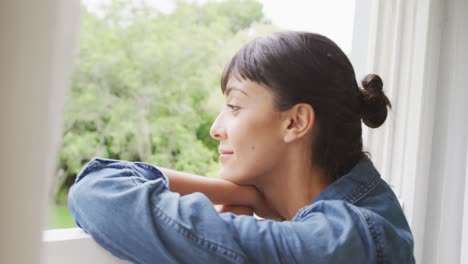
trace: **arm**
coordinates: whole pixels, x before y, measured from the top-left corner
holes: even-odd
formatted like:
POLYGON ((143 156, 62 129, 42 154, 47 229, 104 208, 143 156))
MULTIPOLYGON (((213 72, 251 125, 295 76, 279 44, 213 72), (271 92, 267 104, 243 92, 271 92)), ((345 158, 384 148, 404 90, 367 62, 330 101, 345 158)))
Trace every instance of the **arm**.
POLYGON ((191 193, 200 192, 204 194, 210 199, 212 203, 217 205, 215 207, 218 212, 231 212, 236 214, 251 215, 255 212, 260 217, 279 220, 284 220, 278 213, 267 204, 262 193, 255 187, 251 185, 239 185, 226 180, 209 178, 184 172, 177 171, 161 167, 157 167, 164 175, 168 177, 170 191, 176 192, 183 196, 191 193))
POLYGON ((200 192, 206 195, 210 199, 213 204, 225 204, 252 207, 258 199, 259 193, 255 187, 247 185, 238 185, 228 181, 220 179, 209 178, 188 173, 182 172, 160 167, 157 168, 169 178, 169 187, 170 191, 177 192, 182 196, 196 192, 200 192))
POLYGON ((91 235, 96 242, 116 256, 137 263, 288 263, 292 262, 307 263, 314 259, 317 263, 342 263, 340 257, 352 255, 357 263, 371 262, 363 253, 368 251, 362 239, 356 231, 353 219, 346 211, 333 209, 329 217, 320 212, 310 215, 307 223, 286 221, 280 222, 269 220, 259 221, 249 216, 239 216, 229 213, 218 214, 207 197, 200 193, 194 193, 183 196, 168 190, 167 177, 154 167, 149 164, 97 159, 89 163, 78 176, 75 184, 69 192, 69 207, 76 222, 83 230, 91 235))

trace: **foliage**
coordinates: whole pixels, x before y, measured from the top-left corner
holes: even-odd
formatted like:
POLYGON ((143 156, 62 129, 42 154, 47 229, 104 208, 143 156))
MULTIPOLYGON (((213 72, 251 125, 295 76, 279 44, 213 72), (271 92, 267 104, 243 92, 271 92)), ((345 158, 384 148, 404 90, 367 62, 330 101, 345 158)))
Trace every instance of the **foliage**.
POLYGON ((104 10, 104 16, 100 17, 83 8, 82 25, 78 54, 75 60, 70 91, 66 107, 63 143, 60 150, 56 202, 63 203, 66 198, 63 192, 67 190, 85 163, 95 156, 119 159, 145 161, 156 165, 208 176, 215 176, 219 168, 216 160, 218 143, 209 137, 209 129, 223 101, 219 86, 220 76, 224 65, 240 46, 257 35, 271 32, 274 28, 263 16, 261 4, 253 0, 231 0, 222 2, 209 2, 202 5, 177 1, 175 10, 167 15, 144 5, 138 6, 127 1, 115 1, 104 10))

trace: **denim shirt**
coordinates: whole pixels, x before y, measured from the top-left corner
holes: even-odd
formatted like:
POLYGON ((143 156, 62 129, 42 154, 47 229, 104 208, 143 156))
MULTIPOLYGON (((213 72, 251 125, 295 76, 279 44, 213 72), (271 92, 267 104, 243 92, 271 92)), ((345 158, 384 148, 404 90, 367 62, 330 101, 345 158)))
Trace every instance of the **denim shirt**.
POLYGON ((348 173, 327 187, 308 205, 300 209, 291 221, 260 220, 252 216, 218 213, 209 199, 199 192, 183 196, 169 190, 168 178, 154 166, 144 163, 95 158, 88 163, 79 174, 69 193, 69 208, 77 224, 99 244, 117 257, 136 263, 414 263, 413 250, 413 238, 408 224, 396 196, 380 176, 369 159, 363 159, 348 173))

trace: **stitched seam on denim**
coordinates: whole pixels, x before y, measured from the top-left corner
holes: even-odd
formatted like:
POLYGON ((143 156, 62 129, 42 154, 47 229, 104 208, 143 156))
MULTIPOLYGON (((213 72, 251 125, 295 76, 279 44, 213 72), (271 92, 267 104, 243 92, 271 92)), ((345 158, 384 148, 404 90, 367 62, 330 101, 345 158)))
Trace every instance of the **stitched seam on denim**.
POLYGON ((217 254, 230 260, 234 261, 238 263, 246 263, 246 257, 239 253, 225 247, 217 243, 200 237, 196 235, 185 227, 172 218, 166 214, 156 206, 152 205, 153 209, 159 217, 169 225, 173 227, 176 231, 187 239, 193 242, 197 245, 204 249, 208 249, 211 250, 217 254))
MULTIPOLYGON (((208 249, 225 258, 229 260, 234 261, 238 263, 246 263, 246 257, 215 242, 199 237, 185 227, 169 216, 162 210, 153 204, 151 205, 157 216, 158 216, 169 225, 173 227, 177 232, 187 239, 193 242, 197 245, 204 249, 208 249), (220 249, 222 250, 220 253, 220 249)), ((143 184, 139 183, 132 179, 133 183, 137 185, 143 184)), ((131 164, 126 164, 127 169, 131 164)))
MULTIPOLYGON (((193 242, 197 245, 204 249, 208 249, 211 250, 217 254, 230 260, 235 261, 239 263, 245 263, 247 258, 240 254, 217 243, 203 238, 199 237, 172 218, 166 214, 159 208, 155 205, 151 204, 153 210, 156 214, 158 216, 169 225, 175 228, 176 231, 187 239, 193 242), (219 252, 221 248, 223 251, 219 252)), ((137 185, 142 185, 137 183, 133 181, 137 185)))
MULTIPOLYGON (((239 263, 246 263, 246 257, 221 245, 209 240, 201 238, 197 236, 192 232, 187 229, 176 221, 164 213, 164 212, 154 205, 152 205, 153 209, 160 218, 168 224, 174 227, 178 233, 179 233, 189 240, 194 242, 199 246, 205 249, 211 250, 217 254, 230 260, 235 261, 239 263)), ((85 171, 93 168, 102 162, 98 160, 93 160, 89 167, 85 171)), ((124 162, 124 168, 132 170, 130 162, 124 162)), ((144 183, 137 183, 131 176, 130 178, 132 183, 138 186, 144 183)), ((128 257, 129 253, 120 248, 121 252, 126 252, 128 257)), ((105 239, 109 241, 109 238, 102 234, 105 239)), ((82 214, 81 210, 77 207, 76 207, 78 211, 82 214)), ((76 205, 76 201, 72 203, 76 205)), ((88 224, 90 222, 85 220, 88 224)), ((89 229, 95 229, 94 227, 89 229)), ((109 245, 111 243, 106 243, 109 245)))
MULTIPOLYGON (((88 230, 97 230, 99 229, 95 228, 91 221, 86 220, 84 216, 83 212, 78 206, 78 205, 70 195, 68 201, 75 205, 75 209, 78 211, 81 216, 81 217, 86 223, 88 227, 88 230)), ((123 248, 114 243, 113 247, 118 250, 122 253, 133 262, 137 263, 137 259, 131 254, 123 248)), ((112 244, 108 242, 112 240, 103 233, 99 233, 102 237, 103 242, 105 241, 108 246, 112 244)), ((94 239, 95 240, 94 236, 89 235, 94 239)))
POLYGON ((356 190, 350 195, 345 198, 349 203, 353 204, 359 201, 360 200, 373 190, 377 186, 380 179, 379 177, 375 177, 372 181, 369 182, 364 186, 356 190))
POLYGON ((374 221, 372 217, 364 210, 361 211, 369 227, 370 233, 371 231, 372 238, 376 247, 377 263, 384 263, 383 248, 383 242, 380 234, 377 229, 374 221))

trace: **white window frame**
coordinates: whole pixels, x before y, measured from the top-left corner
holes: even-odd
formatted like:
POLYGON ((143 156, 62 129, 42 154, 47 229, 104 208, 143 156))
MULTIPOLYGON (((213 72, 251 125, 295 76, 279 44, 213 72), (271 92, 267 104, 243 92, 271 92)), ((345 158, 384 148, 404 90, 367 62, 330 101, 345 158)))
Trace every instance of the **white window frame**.
POLYGON ((467 263, 468 257, 466 251, 468 247, 468 212, 463 213, 463 208, 467 209, 468 194, 467 167, 467 151, 468 120, 466 116, 468 109, 465 102, 468 98, 466 81, 462 79, 468 72, 467 60, 468 35, 464 28, 468 23, 468 3, 463 0, 400 0, 386 1, 361 0, 356 2, 355 23, 351 57, 359 77, 372 72, 378 73, 384 79, 384 89, 392 101, 393 109, 385 125, 377 130, 368 130, 364 132, 364 144, 373 155, 373 160, 384 178, 395 187, 397 194, 403 203, 405 213, 412 228, 415 240, 415 254, 417 262, 428 263, 467 263))
POLYGON ((63 263, 72 264, 94 263, 105 264, 120 264, 131 263, 124 260, 117 258, 97 244, 93 239, 80 228, 70 228, 68 229, 63 229, 47 230, 43 232, 44 252, 44 258, 47 264, 59 264, 63 263))
MULTIPOLYGON (((351 56, 358 78, 374 71, 382 76, 394 109, 385 125, 377 130, 365 131, 364 141, 383 177, 396 188, 396 192, 404 204, 404 209, 414 233, 416 261, 423 263, 468 263, 468 125, 466 100, 468 91, 465 79, 468 72, 468 34, 464 28, 468 23, 468 1, 461 0, 358 0, 356 6, 353 45, 351 56)), ((27 4, 13 0, 4 0, 0 9, 0 36, 6 36, 0 44, 0 88, 0 123, 5 127, 0 138, 3 175, 14 175, 0 178, 1 210, 7 212, 7 217, 0 218, 1 238, 0 263, 35 263, 39 259, 50 264, 55 264, 53 258, 60 262, 64 252, 69 257, 88 257, 98 263, 118 263, 117 259, 103 250, 87 235, 75 229, 45 231, 42 244, 39 236, 46 220, 47 188, 56 158, 72 50, 75 42, 79 15, 79 1, 46 0, 27 4), (14 142, 14 138, 32 138, 30 142, 14 142), (37 124, 34 129, 30 129, 31 124, 37 124)))

